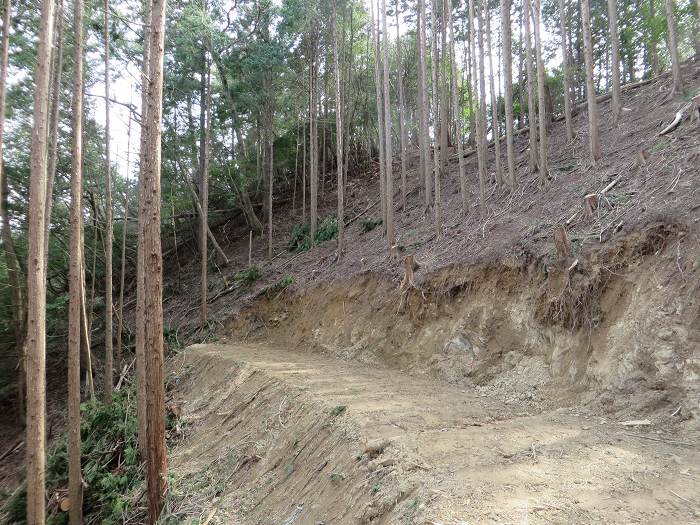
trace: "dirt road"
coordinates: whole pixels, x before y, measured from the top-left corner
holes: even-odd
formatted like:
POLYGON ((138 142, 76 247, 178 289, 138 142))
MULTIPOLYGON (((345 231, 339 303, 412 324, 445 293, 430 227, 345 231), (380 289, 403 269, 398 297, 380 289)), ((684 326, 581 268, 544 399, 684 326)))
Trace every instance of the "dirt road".
POLYGON ((661 422, 631 426, 582 409, 562 408, 543 410, 525 401, 496 399, 483 389, 453 386, 433 379, 410 376, 398 371, 324 356, 258 345, 199 345, 188 348, 176 359, 174 396, 182 406, 185 429, 170 458, 181 500, 170 505, 174 515, 204 515, 216 508, 212 523, 276 524, 425 523, 700 523, 700 435, 689 430, 672 434, 661 422))

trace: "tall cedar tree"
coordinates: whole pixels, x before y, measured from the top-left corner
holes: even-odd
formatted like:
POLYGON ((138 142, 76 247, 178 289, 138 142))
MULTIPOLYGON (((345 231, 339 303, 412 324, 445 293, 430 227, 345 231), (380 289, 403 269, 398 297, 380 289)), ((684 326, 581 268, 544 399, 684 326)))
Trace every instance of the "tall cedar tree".
POLYGON ((506 138, 506 148, 508 168, 509 182, 512 189, 516 186, 515 159, 513 136, 513 105, 512 82, 512 53, 511 30, 511 20, 510 16, 511 4, 510 0, 500 0, 501 14, 501 25, 503 56, 504 93, 506 138))
POLYGON ((73 53, 72 138, 71 208, 70 213, 71 230, 70 243, 69 310, 68 373, 68 406, 69 498, 70 504, 69 519, 71 525, 80 525, 82 521, 82 493, 80 415, 80 364, 82 328, 83 324, 82 295, 84 287, 84 267, 81 246, 83 240, 82 179, 83 139, 83 78, 84 56, 83 21, 84 4, 82 0, 76 0, 73 5, 74 11, 73 33, 76 37, 73 53))
POLYGON ((386 9, 386 0, 381 0, 382 14, 383 42, 383 75, 384 129, 385 153, 385 194, 386 202, 385 206, 386 210, 386 229, 388 245, 390 250, 395 243, 394 222, 393 189, 392 157, 392 136, 391 132, 392 122, 390 99, 389 80, 389 52, 388 29, 386 9))
POLYGON ((589 130, 589 145, 591 157, 593 163, 597 162, 601 156, 598 125, 598 111, 594 79, 594 66, 591 27, 590 0, 581 0, 582 12, 582 27, 584 46, 585 72, 586 78, 586 92, 588 112, 589 130))
POLYGON ((544 185, 548 177, 547 138, 547 121, 545 101, 546 77, 544 62, 542 55, 542 43, 540 34, 541 16, 540 0, 534 0, 534 8, 532 13, 537 72, 538 112, 539 136, 539 164, 540 184, 544 185))
POLYGON ((569 64, 569 52, 567 44, 566 11, 565 0, 559 0, 559 25, 561 44, 563 79, 563 92, 566 136, 569 141, 573 140, 574 136, 573 132, 571 100, 571 74, 569 64))
POLYGON ((331 25, 333 33, 333 51, 335 82, 336 122, 336 147, 337 193, 337 206, 338 228, 337 243, 338 247, 337 254, 338 258, 342 257, 343 251, 344 221, 344 194, 343 163, 343 128, 341 106, 341 68, 339 63, 336 11, 337 10, 336 1, 334 0, 332 7, 332 20, 331 25))
POLYGON ((113 384, 113 255, 113 219, 112 196, 111 167, 110 122, 110 51, 109 0, 104 0, 104 65, 105 69, 104 76, 105 102, 105 229, 106 233, 105 244, 105 366, 104 399, 107 404, 111 403, 113 384))
POLYGON ((29 206, 28 214, 27 285, 26 385, 27 393, 26 438, 27 498, 27 524, 38 525, 45 523, 45 465, 46 345, 46 263, 44 238, 46 234, 45 225, 47 164, 48 148, 50 67, 54 25, 54 0, 42 0, 39 25, 39 33, 34 84, 33 120, 31 136, 29 206))
POLYGON ((142 169, 139 182, 139 220, 140 240, 138 249, 140 262, 143 266, 142 277, 137 283, 137 304, 141 302, 142 310, 137 313, 136 325, 141 325, 143 350, 146 366, 146 466, 149 524, 154 525, 158 519, 167 487, 167 461, 165 445, 164 357, 162 291, 162 258, 160 224, 161 200, 160 172, 161 166, 161 133, 165 15, 165 0, 151 0, 147 48, 144 52, 144 58, 148 57, 148 73, 144 85, 147 89, 145 110, 146 116, 142 132, 145 136, 141 152, 142 169))
MULTIPOLYGON (((17 408, 20 415, 20 421, 24 421, 25 410, 24 401, 25 368, 24 363, 24 353, 25 321, 26 317, 25 308, 25 299, 20 274, 20 268, 14 241, 12 235, 8 204, 9 184, 4 170, 3 153, 4 143, 6 84, 9 61, 9 42, 12 5, 10 0, 4 1, 2 47, 0 54, 0 213, 2 233, 2 241, 13 308, 12 313, 12 325, 14 329, 15 343, 18 355, 18 397, 17 408)), ((46 232, 49 227, 45 226, 46 232)))
POLYGON ((419 89, 420 93, 419 98, 420 102, 419 107, 419 138, 420 160, 420 171, 423 177, 425 205, 426 210, 430 209, 432 198, 432 186, 430 165, 431 165, 430 155, 428 122, 429 114, 429 105, 427 92, 426 37, 426 25, 425 0, 418 0, 417 29, 418 36, 417 40, 419 63, 419 89))

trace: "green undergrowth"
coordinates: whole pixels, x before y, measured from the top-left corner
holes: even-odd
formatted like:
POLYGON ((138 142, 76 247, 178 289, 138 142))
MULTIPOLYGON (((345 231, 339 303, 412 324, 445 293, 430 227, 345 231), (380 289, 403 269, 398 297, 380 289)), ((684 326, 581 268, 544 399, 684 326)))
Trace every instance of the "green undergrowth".
POLYGON ((337 238, 338 228, 338 222, 336 216, 328 216, 319 224, 314 238, 314 242, 311 241, 310 230, 308 224, 296 224, 292 230, 290 239, 287 247, 288 251, 295 252, 301 252, 309 250, 312 246, 337 238))
MULTIPOLYGON (((83 508, 85 524, 122 524, 141 496, 144 485, 144 474, 137 449, 136 395, 134 385, 128 384, 114 395, 112 404, 108 406, 101 402, 88 402, 81 405, 82 474, 84 481, 83 508)), ((47 506, 47 525, 68 524, 68 513, 59 510, 57 500, 67 495, 68 477, 68 457, 66 436, 62 436, 48 454, 46 470, 46 492, 51 501, 47 506)), ((3 524, 26 524, 26 484, 6 504, 4 510, 5 514, 3 524)))
POLYGON ((363 219, 360 223, 361 233, 367 233, 373 230, 378 226, 382 224, 383 222, 381 218, 369 218, 363 219))
POLYGON ((248 287, 254 283, 261 277, 262 273, 261 269, 258 266, 254 265, 246 269, 241 271, 236 274, 234 279, 242 283, 248 287))
POLYGON ((294 283, 294 279, 292 275, 287 274, 282 277, 275 283, 263 289, 260 293, 265 295, 269 299, 273 299, 288 287, 294 283))

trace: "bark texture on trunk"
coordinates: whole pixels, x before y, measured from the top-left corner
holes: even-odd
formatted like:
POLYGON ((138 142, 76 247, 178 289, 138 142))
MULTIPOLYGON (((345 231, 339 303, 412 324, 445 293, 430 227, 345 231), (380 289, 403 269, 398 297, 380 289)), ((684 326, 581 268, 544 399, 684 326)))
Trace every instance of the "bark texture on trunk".
POLYGON ((609 23, 609 34, 611 57, 611 66, 609 71, 612 76, 612 106, 613 120, 615 123, 619 119, 621 111, 620 92, 621 87, 620 82, 619 34, 618 29, 617 0, 607 0, 607 7, 609 23))
POLYGON ((167 465, 164 418, 165 410, 162 287, 162 256, 160 230, 161 194, 160 179, 162 98, 165 16, 165 0, 151 0, 148 53, 148 67, 146 103, 145 138, 141 155, 143 166, 140 183, 139 226, 142 238, 139 247, 140 257, 143 263, 143 279, 137 283, 137 294, 141 299, 143 309, 136 323, 142 325, 143 341, 143 352, 146 363, 146 396, 147 442, 146 467, 149 524, 155 524, 161 511, 164 495, 167 489, 167 465))
POLYGON ((594 80, 594 72, 593 51, 591 29, 590 0, 581 0, 582 12, 582 27, 584 46, 584 52, 586 79, 586 91, 588 111, 589 129, 589 146, 592 160, 594 163, 598 161, 601 155, 599 139, 598 120, 598 112, 594 80))
POLYGON ((546 181, 548 177, 547 138, 547 122, 545 96, 546 84, 546 76, 544 62, 542 55, 542 42, 540 34, 541 15, 540 0, 534 0, 533 21, 535 47, 537 68, 538 88, 538 113, 539 135, 539 164, 540 184, 543 185, 546 181))
POLYGON ((666 19, 668 31, 668 44, 671 57, 671 61, 673 84, 673 94, 682 94, 683 90, 683 83, 678 50, 678 43, 677 32, 674 9, 674 0, 665 0, 665 5, 666 19))
POLYGON ((84 335, 83 328, 85 324, 83 314, 84 268, 81 245, 83 240, 82 177, 83 142, 83 57, 84 53, 83 30, 83 0, 76 0, 74 4, 74 13, 73 34, 77 36, 74 48, 73 64, 72 129, 72 158, 70 222, 71 226, 69 276, 68 375, 68 442, 69 464, 69 498, 70 502, 69 519, 71 525, 80 525, 82 521, 82 486, 81 463, 80 408, 80 377, 81 339, 84 335))
POLYGON ((384 113, 385 168, 385 190, 387 223, 386 227, 387 239, 390 250, 395 241, 394 224, 393 193, 393 178, 392 167, 393 161, 391 135, 392 120, 390 102, 389 79, 389 47, 386 8, 386 0, 381 0, 382 14, 383 40, 383 71, 384 113))
POLYGON ((573 132, 571 98, 571 88, 570 84, 571 80, 569 62, 569 55, 567 43, 566 15, 565 0, 559 0, 559 26, 561 42, 563 80, 565 124, 566 134, 569 141, 573 140, 574 136, 573 132))
POLYGON ((105 73, 104 77, 105 89, 105 211, 105 227, 106 231, 105 248, 105 358, 104 399, 107 404, 111 403, 113 384, 113 219, 112 196, 111 167, 110 124, 110 78, 109 63, 110 55, 109 0, 104 0, 104 57, 105 73))
POLYGON ((537 140, 537 122, 535 84, 535 76, 532 53, 532 43, 530 24, 532 10, 530 0, 523 0, 523 20, 526 70, 527 72, 527 90, 529 137, 529 169, 530 173, 534 173, 537 168, 537 159, 538 155, 537 140))
POLYGON ((26 422, 27 508, 27 524, 32 525, 42 525, 45 520, 45 467, 46 343, 46 268, 44 251, 46 198, 46 180, 48 145, 49 97, 50 70, 54 23, 54 0, 42 0, 34 86, 33 121, 31 135, 28 242, 27 253, 27 312, 26 362, 27 413, 26 422))
POLYGON ((341 70, 339 62, 338 49, 338 41, 336 27, 336 1, 333 1, 332 11, 333 51, 335 82, 336 120, 336 155, 337 177, 337 211, 338 233, 337 237, 338 249, 338 259, 343 255, 344 219, 344 199, 343 156, 344 147, 343 138, 343 126, 342 117, 340 109, 341 97, 341 70))
POLYGON ((420 170, 422 174, 424 183, 424 188, 425 206, 426 210, 430 208, 432 200, 432 184, 430 167, 431 163, 430 155, 428 122, 429 108, 427 89, 426 40, 426 23, 425 0, 418 0, 418 11, 417 22, 419 69, 419 87, 420 93, 419 116, 420 123, 419 128, 420 170))

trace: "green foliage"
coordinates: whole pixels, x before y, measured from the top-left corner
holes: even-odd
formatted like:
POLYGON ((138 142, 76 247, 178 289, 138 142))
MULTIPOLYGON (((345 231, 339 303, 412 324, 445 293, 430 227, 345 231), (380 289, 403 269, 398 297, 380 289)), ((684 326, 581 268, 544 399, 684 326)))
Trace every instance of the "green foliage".
POLYGON ((294 283, 294 279, 291 275, 287 274, 281 278, 274 284, 265 288, 262 292, 264 294, 270 299, 274 298, 288 287, 294 283))
POLYGON ((237 273, 234 279, 243 283, 247 286, 251 285, 259 279, 262 274, 261 270, 258 266, 254 265, 238 273, 237 273))
MULTIPOLYGON (((86 522, 109 524, 123 523, 125 514, 132 505, 133 495, 143 484, 144 480, 137 447, 136 395, 133 385, 127 387, 115 393, 112 404, 108 406, 100 402, 81 404, 81 447, 83 477, 87 486, 84 491, 83 508, 86 522)), ((64 436, 48 454, 46 473, 47 495, 67 486, 68 472, 67 441, 64 436)), ((25 523, 26 485, 5 505, 6 525, 25 523)), ((68 522, 68 514, 55 510, 47 518, 47 524, 56 525, 68 522)))
POLYGON ((343 414, 346 411, 347 407, 346 405, 336 405, 330 412, 331 417, 336 417, 343 414))
MULTIPOLYGON (((290 240, 288 244, 287 249, 292 252, 300 252, 308 250, 312 247, 310 235, 309 226, 305 224, 296 224, 292 231, 290 240)), ((317 229, 314 240, 313 245, 319 244, 326 241, 337 238, 338 228, 338 222, 336 216, 328 216, 322 220, 317 229)))
POLYGON ((373 230, 378 226, 382 224, 383 222, 381 218, 376 219, 374 218, 369 218, 367 219, 363 219, 360 224, 361 229, 362 233, 367 233, 373 230))
POLYGON ((287 246, 288 251, 293 252, 299 252, 308 250, 310 247, 310 239, 309 226, 305 224, 298 224, 293 227, 290 239, 287 246))

